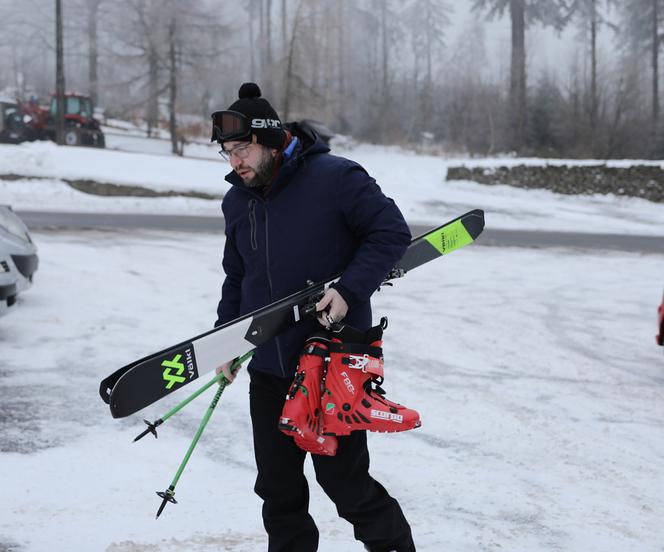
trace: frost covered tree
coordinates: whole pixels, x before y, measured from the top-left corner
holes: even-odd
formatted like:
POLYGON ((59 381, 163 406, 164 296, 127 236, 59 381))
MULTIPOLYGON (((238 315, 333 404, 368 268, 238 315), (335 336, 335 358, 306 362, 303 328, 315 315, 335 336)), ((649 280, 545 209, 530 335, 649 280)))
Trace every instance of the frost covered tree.
POLYGON ((570 15, 570 7, 565 0, 474 0, 473 11, 487 11, 490 18, 503 15, 507 10, 509 14, 511 25, 511 53, 509 97, 510 101, 511 147, 516 151, 521 151, 525 144, 527 121, 526 48, 525 41, 525 32, 528 25, 535 23, 539 23, 561 29, 566 25, 570 15))
POLYGON ((55 18, 56 26, 55 30, 56 38, 56 87, 57 109, 57 114, 55 122, 56 142, 60 145, 64 145, 64 125, 65 87, 64 64, 63 28, 63 17, 62 0, 56 0, 55 7, 55 18))
POLYGON ((177 126, 176 113, 182 109, 185 101, 194 106, 196 113, 209 113, 211 92, 220 74, 213 69, 222 62, 220 37, 227 30, 218 17, 219 9, 205 3, 192 5, 172 0, 119 0, 113 3, 113 12, 109 17, 109 23, 117 39, 112 43, 111 55, 118 65, 117 72, 110 76, 110 86, 116 90, 115 100, 111 108, 129 114, 137 109, 146 117, 149 134, 158 126, 161 115, 160 109, 162 104, 166 106, 168 124, 171 135, 173 150, 177 150, 177 126))
POLYGON ((577 38, 588 45, 588 54, 590 61, 590 84, 587 96, 588 126, 589 124, 588 134, 589 152, 595 157, 598 153, 598 122, 600 98, 599 94, 597 70, 598 65, 597 38, 601 26, 608 26, 616 31, 616 27, 607 19, 605 10, 607 11, 617 4, 617 0, 575 0, 570 8, 579 31, 577 38))
MULTIPOLYGON (((415 115, 412 119, 412 130, 417 129, 421 131, 430 130, 433 113, 434 77, 434 68, 436 61, 441 59, 445 40, 445 35, 447 28, 450 24, 450 16, 451 8, 446 0, 411 0, 405 4, 403 13, 405 25, 409 34, 413 57, 413 69, 412 86, 416 93, 416 104, 415 115)), ((411 130, 408 135, 415 135, 411 130)))
POLYGON ((100 8, 103 0, 88 0, 87 5, 88 62, 88 84, 89 92, 93 105, 97 105, 99 96, 98 85, 99 78, 98 74, 99 28, 98 24, 100 8))
POLYGON ((630 48, 635 53, 647 53, 650 60, 651 78, 651 112, 654 128, 659 121, 660 113, 659 88, 659 54, 662 42, 662 20, 664 16, 664 0, 621 0, 619 4, 621 29, 620 40, 630 48))

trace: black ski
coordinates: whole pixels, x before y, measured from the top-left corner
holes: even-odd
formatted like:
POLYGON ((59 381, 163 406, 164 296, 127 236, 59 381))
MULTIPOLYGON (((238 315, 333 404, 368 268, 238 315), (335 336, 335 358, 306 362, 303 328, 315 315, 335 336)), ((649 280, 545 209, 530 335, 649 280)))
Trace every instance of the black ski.
MULTIPOLYGON (((125 417, 138 411, 182 387, 225 362, 242 355, 281 333, 303 319, 315 315, 315 305, 322 297, 329 286, 342 275, 338 274, 326 281, 314 284, 294 294, 167 349, 155 353, 124 366, 103 380, 100 386, 100 396, 110 407, 113 418, 125 417)), ((476 209, 414 239, 402 258, 388 274, 386 281, 400 277, 412 269, 473 242, 484 229, 484 214, 482 210, 476 209)))

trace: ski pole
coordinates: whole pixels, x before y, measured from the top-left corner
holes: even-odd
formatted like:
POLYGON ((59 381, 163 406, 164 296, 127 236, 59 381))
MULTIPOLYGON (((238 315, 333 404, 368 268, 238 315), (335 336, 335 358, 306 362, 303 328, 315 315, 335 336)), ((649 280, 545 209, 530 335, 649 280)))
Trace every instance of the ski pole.
MULTIPOLYGON (((163 492, 155 492, 163 500, 156 515, 156 519, 160 516, 167 502, 178 504, 174 497, 176 485, 186 466, 220 398, 225 388, 229 384, 225 378, 220 381, 219 387, 214 396, 204 416, 184 458, 177 471, 175 476, 167 490, 163 492)), ((251 356, 253 351, 234 361, 231 368, 241 364, 241 359, 251 356)))
MULTIPOLYGON (((136 437, 133 442, 137 441, 149 433, 152 433, 158 439, 156 428, 165 422, 169 418, 186 406, 192 401, 199 396, 213 385, 221 380, 225 376, 221 373, 217 375, 209 382, 170 410, 163 416, 153 422, 144 419, 143 421, 149 427, 136 437)), ((253 355, 253 351, 251 351, 235 359, 231 367, 231 372, 253 355)))

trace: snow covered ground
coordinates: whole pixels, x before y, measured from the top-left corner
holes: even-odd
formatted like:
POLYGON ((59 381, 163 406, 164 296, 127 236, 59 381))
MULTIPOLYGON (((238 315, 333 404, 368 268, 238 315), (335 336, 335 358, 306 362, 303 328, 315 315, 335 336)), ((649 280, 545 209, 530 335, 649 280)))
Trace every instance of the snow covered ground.
MULTIPOLYGON (((428 265, 375 296, 375 314, 391 317, 385 340, 388 396, 421 411, 423 427, 403 434, 371 435, 372 472, 398 498, 411 522, 419 551, 662 551, 664 424, 664 356, 654 342, 656 306, 662 296, 662 255, 482 247, 474 245, 428 265)), ((130 443, 143 428, 142 418, 157 419, 185 395, 180 392, 128 419, 113 420, 98 395, 99 379, 129 361, 211 326, 221 283, 220 265, 223 237, 200 234, 89 231, 84 233, 36 233, 42 263, 32 290, 20 297, 21 307, 0 322, 0 471, 3 475, 0 508, 0 549, 50 552, 58 550, 129 552, 178 551, 218 551, 251 552, 265 549, 258 499, 253 494, 254 467, 249 422, 246 372, 225 393, 175 492, 179 505, 169 505, 158 521, 153 518, 160 501, 154 492, 168 487, 209 400, 203 396, 162 426, 159 438, 130 443)), ((310 476, 313 514, 320 527, 322 552, 362 550, 310 476)))
MULTIPOLYGON (((399 499, 409 519, 420 551, 662 551, 664 424, 664 355, 654 342, 657 305, 662 297, 664 255, 579 250, 496 248, 474 245, 417 271, 374 297, 375 315, 391 317, 386 335, 387 389, 390 397, 420 410, 424 427, 404 434, 370 435, 373 474, 399 499)), ((245 373, 226 392, 175 492, 179 505, 168 505, 160 520, 153 520, 160 501, 154 492, 168 487, 213 393, 199 399, 161 427, 159 438, 130 442, 143 428, 142 418, 156 419, 185 396, 180 392, 128 419, 113 420, 98 395, 99 380, 121 365, 211 327, 221 284, 222 235, 121 230, 35 233, 41 264, 33 289, 19 297, 19 306, 0 322, 0 471, 3 475, 0 508, 0 550, 145 552, 216 551, 251 552, 265 549, 259 499, 253 494, 254 470, 245 373)), ((533 160, 448 160, 384 147, 362 145, 337 152, 361 162, 402 209, 411 223, 437 224, 471 208, 484 208, 488 228, 535 229, 664 235, 664 206, 638 199, 608 196, 573 196, 445 180, 447 165, 467 164, 489 166, 533 160)), ((0 146, 0 172, 39 178, 0 182, 0 201, 21 210, 219 214, 219 202, 185 198, 110 198, 88 195, 71 189, 62 179, 89 179, 151 188, 224 194, 226 168, 213 147, 196 146, 199 160, 167 156, 167 143, 109 135, 109 147, 134 148, 135 152, 58 147, 49 143, 0 146)), ((348 524, 340 519, 311 476, 312 512, 321 529, 321 552, 361 550, 348 524)))
MULTIPOLYGON (((635 234, 640 235, 664 235, 664 205, 637 198, 597 195, 579 196, 560 195, 544 190, 526 190, 505 186, 487 186, 468 181, 445 181, 447 167, 453 165, 491 166, 521 163, 547 163, 590 164, 598 161, 576 161, 513 159, 464 160, 422 155, 392 147, 358 145, 350 149, 337 148, 334 152, 357 160, 374 176, 387 195, 395 199, 409 222, 436 225, 472 208, 483 208, 487 213, 487 224, 493 228, 635 234)), ((41 178, 37 180, 0 181, 0 203, 10 203, 18 210, 109 212, 134 212, 215 215, 219 214, 219 201, 177 197, 153 199, 130 197, 104 197, 85 194, 72 189, 61 179, 92 179, 102 182, 143 186, 156 190, 196 191, 211 194, 225 194, 229 185, 223 180, 229 166, 217 156, 217 146, 196 146, 196 155, 209 158, 180 158, 164 154, 59 147, 51 143, 33 143, 16 146, 0 144, 0 174, 14 174, 41 178)), ((169 143, 127 136, 114 139, 127 148, 162 148, 169 143)), ((623 166, 636 163, 654 163, 645 161, 612 161, 608 165, 623 166)))

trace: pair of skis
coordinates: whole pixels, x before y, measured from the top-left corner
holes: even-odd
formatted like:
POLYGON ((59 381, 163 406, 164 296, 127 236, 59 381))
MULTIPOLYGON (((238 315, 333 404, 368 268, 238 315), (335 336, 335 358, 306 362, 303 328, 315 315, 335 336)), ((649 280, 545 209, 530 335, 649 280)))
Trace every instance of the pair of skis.
MULTIPOLYGON (((320 300, 331 283, 335 282, 342 274, 338 274, 327 280, 311 285, 300 291, 257 310, 183 342, 135 361, 119 369, 101 382, 99 391, 102 400, 110 406, 111 413, 114 418, 126 417, 144 408, 188 384, 227 361, 240 357, 308 317, 315 316, 315 304, 320 300)), ((477 208, 439 227, 413 239, 403 257, 388 274, 384 283, 403 276, 412 269, 474 242, 484 229, 484 212, 477 208)))

